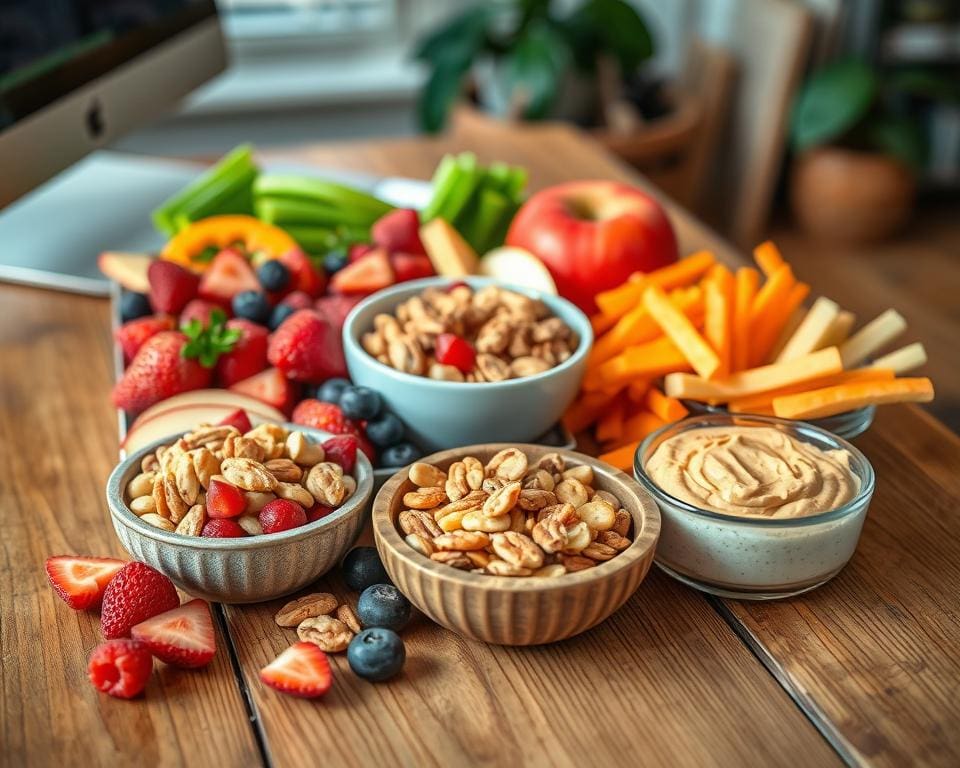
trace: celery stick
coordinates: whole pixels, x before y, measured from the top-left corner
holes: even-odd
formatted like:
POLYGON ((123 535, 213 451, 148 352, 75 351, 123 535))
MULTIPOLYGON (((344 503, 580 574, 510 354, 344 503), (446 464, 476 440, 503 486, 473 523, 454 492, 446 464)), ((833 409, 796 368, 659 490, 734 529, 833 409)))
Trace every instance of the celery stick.
POLYGON ((365 212, 375 219, 392 210, 392 206, 368 194, 337 183, 308 177, 276 174, 260 174, 254 185, 254 194, 258 196, 319 202, 338 209, 353 209, 365 212))
POLYGON ((474 197, 474 203, 467 212, 469 216, 462 216, 463 221, 462 226, 458 224, 457 228, 478 254, 482 255, 495 245, 500 243, 494 242, 498 225, 507 211, 513 209, 510 202, 501 192, 487 186, 482 186, 474 197))
POLYGON ((275 197, 259 196, 254 203, 258 217, 268 222, 281 225, 290 224, 320 225, 325 226, 348 225, 368 227, 379 217, 355 208, 336 207, 318 202, 275 197))
POLYGON ((447 154, 443 157, 435 170, 432 180, 432 192, 430 200, 421 212, 420 219, 422 223, 426 223, 435 218, 456 182, 459 172, 456 156, 447 154))
POLYGON ((511 167, 506 186, 504 191, 508 198, 518 205, 523 202, 528 179, 528 174, 525 168, 517 166, 511 167))
POLYGON ((241 169, 237 172, 208 185, 176 211, 176 217, 185 217, 192 222, 212 215, 231 214, 252 214, 252 184, 257 174, 255 167, 248 169, 241 169))
POLYGON ((467 206, 483 175, 482 169, 478 164, 474 153, 461 153, 456 159, 458 171, 455 182, 452 186, 436 215, 452 224, 457 217, 467 206))
POLYGON ((336 234, 329 228, 317 226, 284 226, 283 229, 305 250, 310 253, 325 253, 336 244, 336 234))

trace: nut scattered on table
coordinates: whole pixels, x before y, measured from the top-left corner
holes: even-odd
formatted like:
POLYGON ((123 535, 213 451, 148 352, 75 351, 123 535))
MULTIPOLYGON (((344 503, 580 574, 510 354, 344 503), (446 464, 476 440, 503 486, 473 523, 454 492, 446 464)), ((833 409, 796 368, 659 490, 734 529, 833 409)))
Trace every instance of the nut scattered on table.
POLYGON ((397 523, 410 547, 424 557, 463 570, 501 576, 545 578, 583 570, 614 558, 628 547, 631 518, 615 495, 603 490, 595 490, 593 469, 585 465, 568 466, 560 453, 550 453, 534 462, 517 447, 501 450, 485 464, 470 455, 452 463, 446 471, 421 461, 410 466, 407 477, 416 488, 405 493, 397 523))

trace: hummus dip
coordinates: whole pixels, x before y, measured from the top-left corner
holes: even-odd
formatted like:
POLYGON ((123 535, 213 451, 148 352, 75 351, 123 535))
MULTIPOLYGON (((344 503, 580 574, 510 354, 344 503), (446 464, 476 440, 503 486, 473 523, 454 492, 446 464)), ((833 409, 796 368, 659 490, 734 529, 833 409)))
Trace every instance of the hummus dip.
POLYGON ((738 517, 793 518, 810 516, 838 508, 855 497, 859 490, 859 481, 850 468, 850 453, 844 449, 826 450, 798 440, 785 432, 772 427, 724 426, 689 430, 672 436, 659 445, 645 466, 646 474, 667 494, 702 509, 738 517))

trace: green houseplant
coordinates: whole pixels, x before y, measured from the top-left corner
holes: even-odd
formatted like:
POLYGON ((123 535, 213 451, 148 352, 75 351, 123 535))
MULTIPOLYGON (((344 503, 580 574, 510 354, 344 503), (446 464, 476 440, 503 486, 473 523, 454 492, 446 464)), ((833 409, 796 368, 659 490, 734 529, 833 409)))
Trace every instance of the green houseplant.
POLYGON ((552 0, 495 0, 474 6, 450 20, 420 41, 415 52, 415 58, 425 63, 430 72, 419 102, 419 118, 424 131, 435 132, 443 128, 451 108, 478 67, 488 63, 485 87, 499 92, 499 100, 519 116, 532 120, 546 118, 560 101, 564 87, 574 75, 593 76, 600 57, 608 57, 615 61, 622 75, 628 75, 653 53, 653 43, 647 25, 627 0, 587 0, 570 13, 563 14, 554 9, 552 0))

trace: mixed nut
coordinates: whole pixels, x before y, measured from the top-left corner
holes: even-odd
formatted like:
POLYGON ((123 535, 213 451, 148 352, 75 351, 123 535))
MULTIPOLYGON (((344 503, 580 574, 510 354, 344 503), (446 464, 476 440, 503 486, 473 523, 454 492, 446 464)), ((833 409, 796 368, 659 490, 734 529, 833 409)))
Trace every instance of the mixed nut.
POLYGON ((581 570, 609 560, 630 546, 631 517, 612 493, 593 489, 594 475, 590 465, 567 466, 562 455, 554 451, 533 462, 519 448, 509 447, 498 452, 485 464, 471 455, 452 463, 446 471, 425 462, 412 463, 407 476, 416 489, 405 492, 397 522, 408 545, 424 556, 456 568, 492 575, 550 577, 581 570))
POLYGON ((577 348, 579 340, 573 330, 560 318, 552 315, 544 303, 519 293, 493 285, 474 290, 463 282, 446 289, 431 287, 400 304, 393 315, 381 313, 374 318, 374 329, 364 334, 360 342, 367 352, 381 362, 403 372, 446 381, 469 382, 494 382, 541 373, 567 360, 577 348))

